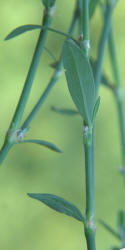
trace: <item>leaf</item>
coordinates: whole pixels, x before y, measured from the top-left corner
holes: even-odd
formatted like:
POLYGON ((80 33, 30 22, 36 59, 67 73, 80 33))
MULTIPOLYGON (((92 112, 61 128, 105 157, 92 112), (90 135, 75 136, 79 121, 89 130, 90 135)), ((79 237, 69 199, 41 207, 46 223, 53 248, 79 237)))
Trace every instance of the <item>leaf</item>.
POLYGON ((65 214, 74 218, 80 221, 84 222, 84 217, 81 213, 79 209, 73 204, 58 196, 50 194, 47 194, 43 193, 45 194, 35 193, 28 193, 28 195, 32 198, 40 201, 47 205, 49 207, 57 211, 58 212, 65 214))
POLYGON ((92 17, 94 13, 98 3, 101 1, 99 0, 90 0, 89 7, 89 13, 90 19, 92 17))
POLYGON ((118 239, 120 239, 120 235, 110 226, 103 221, 104 220, 99 220, 100 224, 108 231, 118 239))
POLYGON ((89 63, 86 57, 82 51, 72 40, 69 40, 64 43, 63 56, 63 60, 65 71, 67 81, 70 94, 79 112, 83 118, 87 125, 91 124, 93 109, 95 101, 95 88, 93 75, 90 64, 89 63))
POLYGON ((34 139, 30 140, 25 140, 18 142, 21 143, 34 143, 39 145, 44 146, 54 151, 61 153, 62 151, 53 144, 47 141, 41 140, 37 140, 34 139))
POLYGON ((5 39, 6 40, 12 39, 13 38, 26 32, 29 31, 36 29, 41 29, 42 26, 40 25, 24 25, 19 27, 18 27, 9 33, 5 39))
POLYGON ((69 115, 70 116, 77 115, 80 113, 78 111, 71 109, 59 109, 53 106, 51 107, 52 111, 59 113, 63 115, 69 115))
POLYGON ((56 1, 54 0, 42 0, 43 5, 47 8, 50 8, 54 6, 56 1))
POLYGON ((95 104, 93 111, 92 123, 96 122, 95 121, 96 116, 99 108, 100 102, 100 98, 99 96, 95 104))
POLYGON ((6 40, 12 39, 13 38, 26 32, 29 31, 36 29, 40 29, 42 30, 46 29, 50 31, 66 37, 71 39, 75 41, 75 40, 70 34, 63 32, 60 31, 49 27, 48 26, 34 25, 25 25, 18 27, 9 33, 5 39, 6 40))

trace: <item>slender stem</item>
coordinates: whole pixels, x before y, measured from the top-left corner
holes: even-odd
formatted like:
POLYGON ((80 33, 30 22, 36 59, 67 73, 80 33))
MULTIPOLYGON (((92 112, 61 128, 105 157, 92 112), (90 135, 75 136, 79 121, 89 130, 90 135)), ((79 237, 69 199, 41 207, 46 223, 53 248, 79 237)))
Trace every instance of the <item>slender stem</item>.
POLYGON ((111 63, 114 79, 114 95, 116 103, 118 115, 119 128, 120 132, 121 149, 122 155, 122 163, 123 165, 122 170, 125 170, 125 127, 123 113, 123 93, 121 85, 120 76, 118 68, 117 58, 116 54, 114 38, 113 31, 112 27, 111 26, 109 37, 109 43, 108 41, 109 48, 109 52, 111 63))
MULTIPOLYGON (((46 99, 51 90, 55 84, 58 80, 61 75, 63 67, 63 65, 62 54, 61 56, 56 69, 48 85, 44 91, 40 98, 30 113, 24 122, 21 128, 22 128, 22 130, 28 127, 31 122, 32 121, 34 117, 37 113, 42 105, 46 99)), ((78 3, 75 8, 74 14, 72 20, 70 28, 68 33, 70 34, 68 35, 72 35, 74 31, 76 24, 77 19, 79 15, 78 6, 77 7, 78 3)))
MULTIPOLYGON (((0 163, 2 163, 2 162, 6 156, 6 155, 13 144, 17 142, 19 129, 20 122, 22 118, 23 113, 28 99, 29 95, 37 69, 40 59, 42 51, 44 47, 45 40, 47 35, 47 29, 43 30, 41 30, 39 37, 30 67, 28 73, 24 86, 22 93, 20 98, 14 115, 5 138, 5 141, 1 149, 0 154, 0 163)), ((51 9, 45 9, 44 14, 43 21, 43 25, 49 25, 51 21, 51 9)))
MULTIPOLYGON (((87 138, 86 135, 86 127, 84 123, 84 133, 85 131, 84 138, 84 142, 85 162, 85 169, 86 189, 86 221, 84 227, 87 245, 87 249, 90 250, 96 250, 95 239, 95 224, 94 220, 95 214, 95 197, 94 192, 95 194, 94 179, 94 131, 92 128, 92 132, 90 128, 90 134, 88 131, 87 138)), ((89 40, 89 1, 87 0, 83 0, 83 49, 85 54, 89 61, 89 51, 90 47, 89 40)), ((87 125, 87 130, 89 131, 89 127, 87 125)))
POLYGON ((86 143, 84 143, 85 158, 85 162, 86 182, 86 215, 85 232, 87 244, 87 249, 90 250, 94 250, 96 249, 95 242, 95 224, 94 220, 95 214, 95 198, 94 189, 95 191, 94 182, 94 178, 95 180, 94 173, 94 165, 93 152, 94 146, 93 148, 94 138, 94 130, 93 129, 92 135, 91 142, 90 144, 86 143))
POLYGON ((104 25, 103 27, 101 36, 98 49, 98 55, 96 69, 95 81, 96 85, 96 91, 98 94, 98 91, 100 83, 102 71, 103 62, 105 49, 107 44, 108 37, 111 25, 110 26, 111 20, 113 7, 111 3, 110 5, 108 1, 107 2, 105 11, 104 20, 104 25))
POLYGON ((90 46, 89 41, 90 43, 89 38, 89 0, 83 0, 83 38, 84 50, 87 58, 88 57, 89 59, 89 52, 90 46))
POLYGON ((115 43, 114 38, 112 25, 111 24, 110 30, 108 42, 109 52, 109 54, 111 62, 112 70, 114 77, 115 82, 114 83, 116 88, 120 86, 121 86, 120 76, 118 68, 117 56, 116 55, 115 43))
POLYGON ((117 106, 118 118, 120 134, 121 145, 122 159, 122 163, 123 165, 121 171, 123 171, 124 170, 125 172, 125 128, 124 124, 123 109, 123 102, 121 97, 121 100, 117 94, 115 94, 116 104, 117 106))

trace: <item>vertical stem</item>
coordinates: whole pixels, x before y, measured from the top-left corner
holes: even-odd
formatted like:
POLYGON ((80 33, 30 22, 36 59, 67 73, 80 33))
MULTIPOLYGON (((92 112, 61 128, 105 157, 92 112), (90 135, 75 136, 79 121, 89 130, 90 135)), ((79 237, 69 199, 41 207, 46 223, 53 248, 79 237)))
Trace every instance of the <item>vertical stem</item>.
POLYGON ((89 37, 89 0, 83 0, 83 42, 85 54, 88 59, 89 57, 90 44, 89 37))
POLYGON ((93 157, 94 143, 94 128, 92 134, 91 139, 91 143, 84 143, 85 158, 85 162, 86 182, 86 218, 85 229, 85 233, 87 244, 87 249, 90 250, 94 250, 96 249, 95 240, 95 219, 94 221, 95 213, 95 196, 94 189, 95 191, 94 182, 94 161, 93 157))
MULTIPOLYGON (((95 213, 95 201, 94 174, 94 131, 92 128, 92 132, 90 128, 90 134, 89 131, 86 139, 84 134, 84 142, 85 162, 85 169, 86 189, 86 220, 84 230, 85 228, 85 233, 87 245, 87 249, 90 250, 96 250, 95 239, 95 225, 94 221, 95 213)), ((90 40, 89 42, 89 0, 83 0, 83 49, 85 54, 89 61, 90 40)), ((86 132, 86 130, 86 126, 84 123, 84 128, 86 132)), ((90 127, 87 127, 88 131, 90 127)))
POLYGON ((98 51, 98 55, 96 69, 95 81, 96 85, 96 91, 98 94, 98 91, 100 83, 102 71, 103 62, 105 49, 107 44, 108 36, 109 35, 111 19, 113 7, 111 3, 110 5, 108 1, 107 1, 105 13, 104 18, 104 26, 103 26, 101 38, 99 44, 98 51))
POLYGON ((116 103, 117 108, 118 118, 120 134, 121 147, 122 157, 122 163, 123 165, 122 170, 125 170, 125 129, 123 113, 123 96, 121 84, 119 72, 118 67, 117 58, 116 54, 114 38, 113 33, 112 27, 111 26, 109 37, 109 43, 108 41, 109 48, 109 52, 111 63, 114 79, 114 95, 116 103))

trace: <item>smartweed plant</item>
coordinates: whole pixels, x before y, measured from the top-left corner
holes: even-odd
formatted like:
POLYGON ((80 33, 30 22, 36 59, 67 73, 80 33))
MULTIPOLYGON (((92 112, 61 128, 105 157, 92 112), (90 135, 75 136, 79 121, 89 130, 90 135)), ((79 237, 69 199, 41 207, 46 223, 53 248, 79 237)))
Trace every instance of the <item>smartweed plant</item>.
MULTIPOLYGON (((32 198, 42 202, 54 210, 72 217, 81 222, 84 226, 87 248, 89 250, 97 250, 95 236, 96 231, 95 216, 95 176, 94 163, 95 135, 96 118, 100 104, 99 89, 101 83, 111 90, 114 96, 118 113, 120 131, 122 158, 122 163, 121 172, 125 173, 125 138, 123 112, 123 97, 117 62, 117 58, 115 50, 115 44, 113 35, 112 14, 117 1, 118 0, 107 0, 103 1, 99 0, 77 0, 70 27, 68 33, 54 29, 50 27, 54 13, 56 4, 55 0, 42 0, 44 7, 44 11, 42 25, 27 25, 21 26, 13 30, 4 40, 9 40, 24 33, 32 30, 39 29, 40 33, 38 41, 33 56, 23 89, 12 120, 7 132, 4 143, 0 152, 0 161, 1 165, 13 145, 21 143, 35 143, 46 147, 57 152, 61 152, 61 150, 53 144, 47 141, 35 139, 24 140, 30 124, 46 99, 48 95, 60 77, 64 70, 70 94, 77 110, 63 109, 52 107, 52 110, 59 113, 71 115, 78 114, 80 115, 83 122, 83 143, 85 162, 85 174, 86 204, 86 208, 84 213, 80 211, 78 207, 72 203, 56 195, 45 193, 27 193, 32 198), (49 55, 53 56, 52 52, 48 50, 45 46, 46 39, 48 32, 56 33, 66 38, 59 61, 53 64, 54 72, 46 88, 26 119, 22 125, 21 122, 28 99, 43 50, 46 50, 49 55), (103 25, 99 42, 97 55, 96 59, 91 58, 90 24, 90 20, 94 15, 96 8, 100 8, 100 11, 103 18, 103 25), (103 72, 103 66, 105 51, 108 43, 110 60, 115 83, 111 83, 107 77, 103 72), (77 22, 79 25, 79 37, 75 38, 73 35, 77 22)), ((118 233, 116 232, 102 220, 99 221, 107 230, 119 239, 121 243, 121 247, 125 247, 125 219, 124 212, 120 211, 118 214, 118 233)), ((118 249, 120 248, 114 247, 112 249, 118 249)))

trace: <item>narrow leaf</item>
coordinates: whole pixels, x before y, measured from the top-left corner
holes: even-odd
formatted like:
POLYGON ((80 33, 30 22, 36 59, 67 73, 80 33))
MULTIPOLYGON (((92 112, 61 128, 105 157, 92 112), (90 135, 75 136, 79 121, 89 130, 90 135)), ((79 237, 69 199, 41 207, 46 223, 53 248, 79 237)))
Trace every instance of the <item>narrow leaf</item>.
POLYGON ((114 236, 118 239, 120 239, 120 235, 110 226, 103 221, 104 220, 99 220, 100 224, 108 231, 114 236))
POLYGON ((53 144, 47 141, 41 140, 31 139, 33 140, 23 140, 18 143, 34 143, 39 145, 44 146, 54 151, 61 153, 62 151, 53 144))
POLYGON ((96 116, 99 108, 100 102, 100 98, 99 96, 95 104, 93 111, 92 123, 96 122, 95 121, 96 116))
POLYGON ((95 101, 95 88, 93 75, 90 64, 89 63, 86 57, 82 51, 72 40, 69 40, 65 42, 63 52, 63 60, 68 87, 72 98, 77 108, 84 120, 88 125, 91 124, 93 109, 95 101))
POLYGON ((30 31, 36 29, 46 29, 52 32, 56 33, 60 35, 62 35, 75 41, 75 39, 70 35, 64 32, 62 32, 58 30, 52 28, 46 27, 48 26, 34 25, 24 25, 19 27, 18 27, 9 33, 5 39, 6 40, 8 40, 20 35, 28 31, 30 31))
POLYGON ((49 207, 57 211, 58 212, 65 214, 74 218, 78 220, 83 222, 84 220, 84 218, 79 209, 73 204, 58 196, 50 194, 31 193, 27 194, 32 198, 40 201, 47 205, 49 207))
POLYGON ((8 40, 20 35, 28 31, 30 31, 36 29, 41 29, 42 26, 40 25, 24 25, 19 27, 18 27, 9 33, 5 39, 6 40, 8 40))
POLYGON ((53 106, 51 108, 52 112, 53 111, 60 114, 64 115, 73 116, 73 115, 77 115, 80 113, 78 111, 71 109, 60 109, 53 106))

